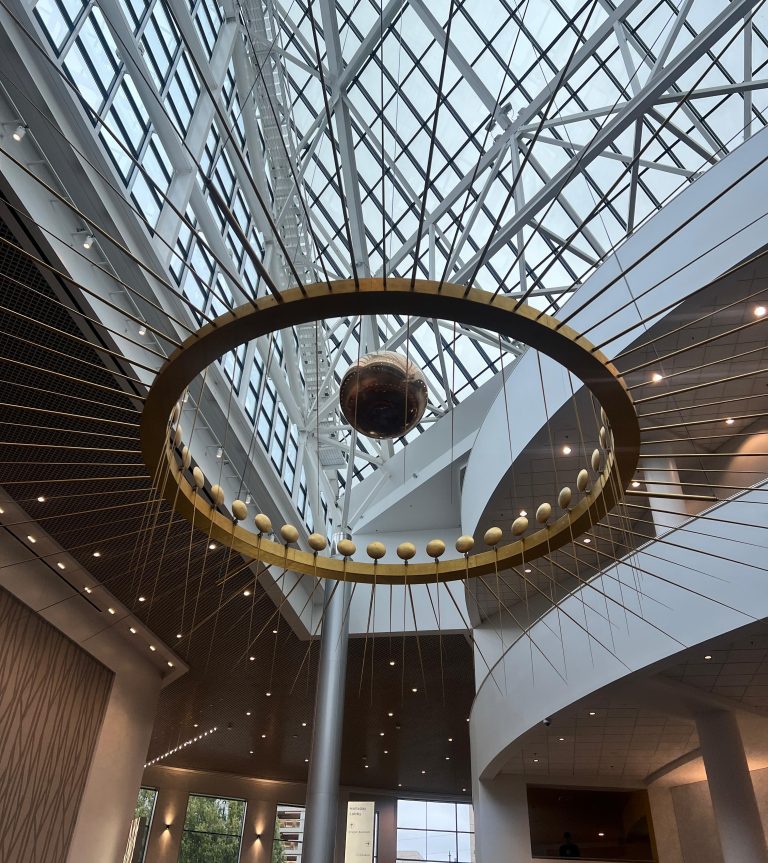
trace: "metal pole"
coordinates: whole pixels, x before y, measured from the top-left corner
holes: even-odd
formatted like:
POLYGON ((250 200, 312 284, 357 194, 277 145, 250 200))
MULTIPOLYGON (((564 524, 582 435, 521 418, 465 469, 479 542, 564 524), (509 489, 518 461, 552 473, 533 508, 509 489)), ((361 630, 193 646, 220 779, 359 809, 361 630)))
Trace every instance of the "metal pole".
MULTIPOLYGON (((327 580, 324 589, 324 605, 317 689, 312 736, 312 746, 306 803, 305 827, 301 863, 333 863, 339 795, 340 766, 349 629, 348 608, 352 585, 348 582, 339 583, 327 580)), ((344 535, 335 536, 332 549, 344 535)))

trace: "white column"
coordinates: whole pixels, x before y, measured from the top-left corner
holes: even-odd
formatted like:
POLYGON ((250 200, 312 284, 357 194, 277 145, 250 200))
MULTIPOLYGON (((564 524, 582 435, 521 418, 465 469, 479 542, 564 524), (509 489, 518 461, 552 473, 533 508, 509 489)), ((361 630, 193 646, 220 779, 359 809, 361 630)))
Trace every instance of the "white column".
POLYGON ((689 518, 686 501, 682 499, 656 497, 653 495, 676 494, 682 494, 682 487, 678 471, 675 463, 672 459, 665 457, 658 457, 645 460, 642 466, 645 482, 657 535, 679 526, 689 518))
POLYGON ((138 659, 132 651, 126 651, 124 657, 114 656, 115 664, 107 663, 116 671, 108 704, 91 764, 68 854, 67 863, 102 863, 123 860, 151 736, 162 680, 157 668, 138 659))
POLYGON ((736 717, 730 712, 720 710, 699 714, 696 721, 706 773, 722 850, 724 863, 768 863, 768 850, 745 753, 736 717))
POLYGON ((475 842, 477 863, 532 863, 531 842, 526 783, 523 777, 499 775, 494 780, 476 780, 473 790, 473 799, 475 814, 475 842))

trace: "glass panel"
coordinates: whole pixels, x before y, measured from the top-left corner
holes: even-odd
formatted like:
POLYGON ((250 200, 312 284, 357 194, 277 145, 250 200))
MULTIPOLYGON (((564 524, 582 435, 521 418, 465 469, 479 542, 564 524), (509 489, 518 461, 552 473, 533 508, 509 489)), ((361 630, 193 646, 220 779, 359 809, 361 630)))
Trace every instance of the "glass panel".
POLYGON ((414 860, 422 860, 431 863, 474 863, 474 823, 471 805, 437 801, 397 800, 397 863, 414 860))
POLYGON ((272 852, 272 863, 300 863, 303 842, 304 820, 305 808, 288 804, 278 804, 276 812, 276 819, 272 852))
POLYGON ((245 810, 245 801, 225 798, 216 798, 199 795, 190 795, 188 803, 179 859, 179 863, 238 863, 245 810))
POLYGON ((152 821, 157 794, 157 790, 142 787, 139 792, 125 856, 126 863, 143 863, 145 857, 147 840, 152 821))

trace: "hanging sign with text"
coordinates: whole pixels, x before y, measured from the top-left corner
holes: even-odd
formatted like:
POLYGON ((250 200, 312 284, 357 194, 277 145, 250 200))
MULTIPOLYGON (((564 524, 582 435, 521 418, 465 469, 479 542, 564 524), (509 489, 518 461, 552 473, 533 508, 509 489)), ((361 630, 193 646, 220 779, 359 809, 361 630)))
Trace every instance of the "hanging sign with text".
POLYGON ((374 832, 375 804, 371 802, 352 802, 348 802, 347 815, 345 855, 345 863, 372 863, 374 848, 374 832))

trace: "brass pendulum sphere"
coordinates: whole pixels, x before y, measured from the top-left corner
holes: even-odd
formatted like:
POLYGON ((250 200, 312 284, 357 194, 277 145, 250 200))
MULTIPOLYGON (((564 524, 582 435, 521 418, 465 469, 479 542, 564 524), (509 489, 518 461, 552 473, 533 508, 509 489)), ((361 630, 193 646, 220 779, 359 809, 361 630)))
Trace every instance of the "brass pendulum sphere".
POLYGON ((378 439, 390 439, 406 434, 420 421, 426 408, 428 395, 426 382, 423 372, 412 362, 396 352, 377 352, 366 355, 350 366, 341 382, 339 393, 341 411, 348 423, 365 436, 378 439))

